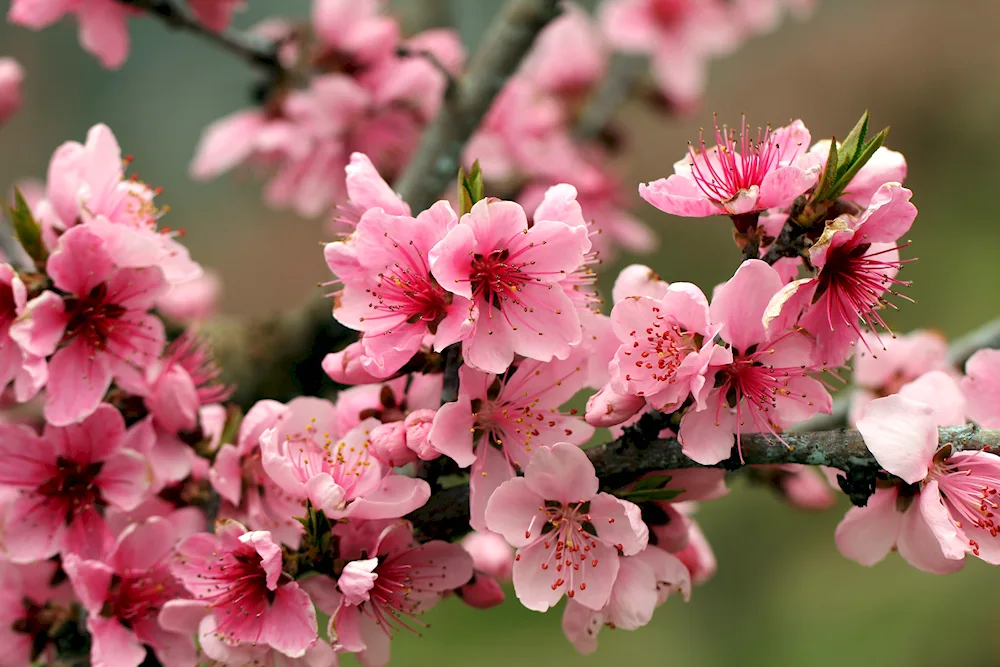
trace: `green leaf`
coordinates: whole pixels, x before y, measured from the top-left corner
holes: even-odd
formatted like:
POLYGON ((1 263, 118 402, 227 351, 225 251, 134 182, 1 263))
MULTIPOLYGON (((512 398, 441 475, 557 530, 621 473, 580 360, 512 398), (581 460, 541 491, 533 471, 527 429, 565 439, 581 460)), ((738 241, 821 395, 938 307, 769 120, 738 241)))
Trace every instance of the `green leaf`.
POLYGON ((474 204, 484 198, 484 189, 481 168, 477 159, 473 165, 470 172, 466 173, 464 168, 460 168, 458 178, 459 217, 469 212, 474 204))
POLYGON ((41 230, 40 226, 33 216, 20 190, 15 187, 14 192, 14 207, 7 207, 8 216, 14 228, 16 237, 28 255, 32 258, 39 269, 43 269, 47 256, 47 251, 41 237, 41 230))
POLYGON ((243 415, 242 408, 232 405, 227 408, 227 418, 219 441, 220 445, 229 444, 235 444, 238 431, 242 421, 243 415))
POLYGON ((887 127, 877 134, 870 142, 866 144, 856 156, 853 161, 831 186, 828 198, 833 199, 840 196, 846 189, 852 180, 871 158, 878 149, 882 146, 890 128, 887 127))
POLYGON ((630 491, 642 491, 656 489, 660 489, 666 486, 672 477, 669 475, 651 475, 635 481, 630 491))
POLYGON ((831 144, 829 154, 821 176, 820 182, 815 189, 812 201, 818 201, 824 198, 829 189, 836 178, 836 174, 839 162, 839 158, 836 139, 835 137, 831 139, 831 144))
POLYGON ((866 110, 862 117, 851 131, 839 148, 838 161, 840 165, 848 165, 852 164, 860 149, 864 146, 864 142, 867 134, 869 121, 869 112, 866 110))
POLYGON ((672 500, 684 492, 684 489, 672 489, 661 488, 657 489, 653 489, 626 491, 615 494, 620 498, 636 503, 658 501, 668 501, 672 500))

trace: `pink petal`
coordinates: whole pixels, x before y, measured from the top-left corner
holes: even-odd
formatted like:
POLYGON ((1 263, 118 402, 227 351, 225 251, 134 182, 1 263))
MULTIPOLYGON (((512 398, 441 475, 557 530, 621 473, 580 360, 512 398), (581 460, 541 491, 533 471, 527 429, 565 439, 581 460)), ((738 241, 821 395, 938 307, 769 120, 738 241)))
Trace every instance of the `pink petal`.
POLYGON ((607 607, 604 611, 607 621, 622 630, 635 630, 648 624, 658 603, 657 582, 651 567, 638 558, 622 558, 607 607))
MULTIPOLYGON (((965 560, 948 558, 942 551, 942 545, 929 524, 923 509, 915 504, 906 512, 897 545, 900 555, 913 566, 924 571, 936 574, 946 574, 958 571, 964 566, 965 560)), ((928 500, 934 503, 940 503, 940 492, 935 492, 928 500)))
POLYGON ((966 402, 958 382, 950 375, 942 371, 931 371, 899 388, 898 395, 931 406, 934 412, 933 419, 937 426, 960 426, 965 424, 966 402))
POLYGON ((54 292, 46 291, 28 303, 25 310, 11 326, 9 332, 11 337, 26 353, 40 357, 47 357, 53 353, 63 336, 70 317, 65 312, 64 300, 54 292))
POLYGON ((516 341, 511 324, 500 315, 494 316, 496 310, 491 307, 485 315, 480 311, 470 337, 464 339, 462 351, 465 363, 474 369, 489 373, 500 374, 506 371, 513 362, 516 341))
POLYGON ((194 635, 197 631, 200 623, 205 616, 211 612, 207 603, 200 600, 186 599, 175 599, 164 604, 158 615, 158 622, 164 629, 187 635, 194 635))
POLYGON ((961 387, 967 401, 967 410, 969 418, 985 428, 1000 428, 1000 350, 985 349, 977 351, 967 362, 965 369, 966 375, 962 380, 961 387))
POLYGON ((133 632, 127 629, 115 618, 106 618, 92 613, 87 620, 87 627, 92 636, 91 663, 96 667, 138 667, 145 660, 146 650, 138 640, 133 632))
POLYGON ((693 460, 704 465, 712 465, 729 457, 735 442, 735 431, 738 427, 734 413, 727 407, 715 408, 716 400, 709 396, 707 409, 700 411, 689 411, 682 418, 678 435, 684 454, 693 460))
POLYGON ((472 225, 458 224, 448 232, 446 236, 429 252, 429 261, 432 275, 443 288, 448 291, 468 299, 472 299, 471 280, 471 264, 468 258, 470 253, 477 247, 477 239, 472 225))
POLYGON ((378 173, 368 156, 362 153, 356 152, 351 154, 349 164, 346 169, 346 185, 351 203, 363 210, 379 208, 389 215, 410 216, 409 206, 391 188, 378 173))
POLYGON ((225 444, 219 450, 209 472, 209 479, 212 486, 219 495, 237 507, 240 503, 242 487, 242 473, 241 458, 235 447, 229 444, 225 444))
POLYGON ((470 525, 476 530, 486 530, 486 513, 490 499, 498 487, 515 477, 516 473, 513 467, 508 461, 504 453, 486 443, 482 443, 477 452, 477 457, 470 470, 470 525))
MULTIPOLYGON (((282 554, 280 546, 274 542, 269 531, 249 531, 237 536, 240 543, 251 545, 260 557, 260 567, 266 572, 266 584, 269 590, 277 590, 282 568, 282 554)), ((243 528, 237 524, 233 528, 234 533, 243 528)))
POLYGON ((937 481, 932 479, 921 490, 918 501, 918 508, 920 516, 937 540, 941 552, 945 558, 957 560, 964 559, 967 552, 971 551, 968 538, 957 529, 951 515, 942 498, 941 491, 937 481))
POLYGON ((107 355, 96 351, 89 346, 85 337, 81 336, 74 339, 68 346, 57 351, 51 360, 49 366, 48 399, 45 406, 45 418, 51 425, 67 425, 84 419, 94 411, 109 388, 112 380, 112 376, 107 355))
POLYGON ((8 15, 8 19, 11 23, 28 27, 37 30, 48 26, 56 22, 66 13, 72 9, 73 0, 13 0, 8 15))
POLYGON ((430 497, 430 488, 426 481, 397 474, 391 474, 382 480, 377 489, 352 502, 348 510, 349 516, 358 519, 385 519, 401 517, 424 505, 430 497))
POLYGON ((119 535, 115 548, 108 560, 118 572, 148 570, 160 563, 172 553, 176 538, 176 534, 173 525, 166 518, 155 517, 131 525, 119 535))
POLYGON ((722 325, 721 336, 739 351, 744 352, 752 345, 763 343, 766 337, 763 319, 770 300, 784 285, 777 272, 765 262, 751 259, 744 262, 729 281, 718 288, 713 297, 710 309, 712 324, 722 325))
POLYGON ((11 561, 17 563, 35 562, 46 559, 54 555, 62 548, 66 530, 65 517, 69 507, 58 507, 49 502, 47 498, 31 494, 21 496, 6 513, 2 543, 5 555, 11 561))
POLYGON ((337 581, 337 586, 342 593, 347 603, 355 606, 370 600, 370 593, 378 576, 374 571, 379 562, 377 557, 365 560, 355 560, 346 564, 337 581))
POLYGON ((708 217, 726 213, 719 205, 706 197, 689 174, 674 174, 666 178, 639 185, 639 195, 655 207, 669 214, 685 217, 708 217))
POLYGON ((129 451, 122 451, 105 460, 102 469, 95 482, 100 489, 105 500, 127 511, 134 509, 142 502, 151 483, 152 474, 144 457, 137 452, 129 451))
POLYGON ((559 443, 549 447, 540 448, 534 455, 525 472, 525 480, 533 493, 547 500, 557 501, 565 505, 590 500, 597 494, 599 483, 592 463, 585 452, 577 446, 565 443, 559 443))
POLYGON ((857 225, 857 233, 864 235, 864 243, 892 243, 908 232, 917 214, 916 208, 910 201, 913 192, 896 183, 886 183, 875 192, 867 210, 863 213, 857 225))
POLYGON ((603 614, 587 608, 573 600, 569 600, 565 606, 562 621, 562 628, 565 635, 579 653, 586 655, 594 653, 597 649, 597 636, 604 624, 603 614))
POLYGON ((928 405, 897 395, 893 395, 871 401, 866 408, 863 418, 858 421, 857 426, 869 450, 884 469, 911 484, 921 481, 926 477, 938 444, 938 433, 934 418, 934 409, 928 405))
POLYGON ((647 266, 639 264, 633 264, 622 269, 615 280, 612 292, 612 301, 616 304, 629 296, 644 296, 656 299, 662 298, 670 284, 661 279, 652 269, 647 266))
POLYGON ((883 560, 899 539, 903 524, 904 515, 896 509, 898 493, 893 489, 877 489, 869 499, 866 507, 851 507, 836 529, 835 538, 838 549, 844 556, 866 566, 871 566, 883 560))
POLYGON ((95 615, 100 614, 102 608, 108 598, 112 577, 115 573, 113 569, 101 561, 91 560, 85 560, 73 553, 65 555, 62 561, 62 566, 78 598, 89 614, 95 615))
POLYGON ((30 489, 40 486, 56 475, 56 459, 58 454, 51 441, 40 438, 29 428, 22 425, 0 424, 0 484, 10 487, 30 489))
POLYGON ((631 556, 643 550, 648 543, 648 528, 642 520, 640 508, 633 503, 619 499, 608 493, 598 493, 591 501, 591 516, 599 539, 616 547, 624 556, 631 556))
POLYGON ((543 200, 535 210, 533 216, 535 223, 545 220, 562 222, 572 227, 579 226, 586 228, 586 223, 580 205, 577 200, 577 189, 571 185, 565 183, 550 187, 545 193, 543 200))
POLYGON ((275 592, 273 600, 268 608, 262 634, 261 640, 287 656, 294 658, 303 656, 318 640, 318 629, 315 609, 308 594, 293 582, 279 587, 275 592))
POLYGON ((760 186, 759 207, 764 208, 775 208, 789 206, 799 195, 804 193, 816 184, 820 172, 819 168, 811 169, 805 169, 794 165, 773 169, 766 174, 760 186))
POLYGON ((532 491, 524 478, 518 477, 505 482, 491 495, 485 514, 486 523, 489 530, 500 534, 511 546, 522 547, 531 543, 534 537, 529 534, 525 535, 534 520, 542 526, 545 520, 544 515, 539 512, 539 506, 546 500, 532 491))

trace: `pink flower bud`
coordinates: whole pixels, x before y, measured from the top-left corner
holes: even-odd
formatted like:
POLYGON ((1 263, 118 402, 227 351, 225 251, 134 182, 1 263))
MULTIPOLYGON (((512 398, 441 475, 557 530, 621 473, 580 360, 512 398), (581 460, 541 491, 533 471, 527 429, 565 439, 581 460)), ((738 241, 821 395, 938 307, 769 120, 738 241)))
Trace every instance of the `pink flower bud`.
POLYGON ((12 57, 0 58, 0 126, 4 123, 20 109, 22 98, 21 88, 24 76, 22 68, 12 57))
POLYGON ((482 531, 475 531, 470 533, 461 541, 461 545, 472 557, 474 566, 478 573, 483 573, 500 580, 509 580, 512 574, 514 559, 514 551, 501 536, 495 533, 482 531))
POLYGON ((693 521, 668 503, 663 502, 655 504, 666 514, 666 522, 649 526, 651 532, 655 537, 657 546, 669 552, 674 553, 681 551, 688 546, 693 521))
POLYGON ((478 609, 487 609, 501 604, 505 598, 503 590, 499 583, 494 578, 477 571, 470 582, 457 590, 458 594, 465 603, 471 607, 478 609))
POLYGON ((373 429, 370 435, 370 452, 382 461, 394 467, 405 465, 416 460, 414 452, 407 448, 405 424, 402 420, 380 425, 373 429))
POLYGON ((157 300, 156 307, 164 316, 183 322, 204 321, 217 312, 219 299, 221 291, 221 282, 217 274, 207 271, 200 278, 175 285, 165 294, 157 300))
POLYGON ((322 363, 322 368, 332 380, 341 384, 352 385, 380 383, 382 379, 373 376, 363 369, 361 362, 363 351, 362 345, 359 341, 349 345, 341 351, 329 354, 325 357, 322 363))
POLYGON ((146 405, 155 420, 162 428, 171 433, 194 430, 197 425, 199 401, 196 387, 191 377, 183 367, 174 364, 157 379, 150 394, 145 398, 146 405))
POLYGON ((799 508, 809 510, 820 510, 827 509, 833 505, 835 501, 831 488, 821 474, 814 470, 804 466, 799 470, 785 475, 781 481, 781 487, 789 502, 799 508))
POLYGON ((600 391, 588 400, 586 409, 585 420, 594 427, 606 427, 621 424, 634 415, 645 406, 645 399, 639 396, 618 394, 607 383, 600 391))
POLYGON ((442 454, 432 447, 428 440, 428 435, 431 430, 436 411, 431 409, 419 409, 412 412, 405 418, 405 433, 406 447, 413 451, 421 460, 430 461, 439 457, 442 454))

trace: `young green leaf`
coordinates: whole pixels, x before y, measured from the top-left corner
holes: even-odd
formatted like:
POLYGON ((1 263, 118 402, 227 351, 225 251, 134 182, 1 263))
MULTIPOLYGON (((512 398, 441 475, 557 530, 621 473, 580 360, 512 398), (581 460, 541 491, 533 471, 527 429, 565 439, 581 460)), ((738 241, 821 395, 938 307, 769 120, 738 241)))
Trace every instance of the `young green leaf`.
POLYGON ((854 159, 862 148, 867 134, 869 121, 869 112, 866 110, 862 117, 851 131, 839 148, 838 161, 841 166, 853 164, 854 159))
POLYGON ((40 226, 35 219, 20 190, 15 187, 14 192, 14 207, 7 207, 8 218, 11 222, 18 240, 26 252, 34 261, 38 268, 43 268, 47 257, 47 250, 42 240, 40 226))
POLYGON ((684 489, 671 489, 662 488, 658 489, 634 490, 620 492, 616 494, 619 498, 636 503, 658 501, 668 501, 672 500, 684 492, 684 489))

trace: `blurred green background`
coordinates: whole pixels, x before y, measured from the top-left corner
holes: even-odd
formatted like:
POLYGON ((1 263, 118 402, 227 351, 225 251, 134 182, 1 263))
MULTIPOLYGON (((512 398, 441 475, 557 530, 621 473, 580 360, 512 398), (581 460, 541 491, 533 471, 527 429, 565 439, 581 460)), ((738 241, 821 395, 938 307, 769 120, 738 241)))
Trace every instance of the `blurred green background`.
MULTIPOLYGON (((625 109, 619 119, 633 137, 621 166, 630 184, 666 175, 713 111, 730 120, 744 110, 753 124, 802 118, 817 137, 844 136, 864 109, 870 108, 874 126, 893 125, 887 145, 906 154, 911 168, 907 181, 920 212, 908 252, 921 258, 902 273, 915 284, 906 292, 917 301, 888 316, 897 331, 926 326, 955 336, 998 315, 1000 164, 995 155, 1000 144, 1000 48, 995 35, 1000 8, 990 0, 827 0, 806 23, 787 22, 774 34, 753 39, 734 55, 712 65, 708 93, 700 110, 684 118, 665 117, 638 105, 625 109)), ((424 618, 432 625, 424 637, 400 636, 394 641, 394 665, 600 665, 620 661, 681 665, 854 666, 999 665, 1000 637, 989 621, 1000 578, 977 560, 956 576, 934 577, 909 568, 896 556, 870 570, 839 557, 832 534, 847 504, 819 515, 787 508, 767 491, 734 479, 732 495, 704 506, 698 516, 718 556, 720 571, 712 581, 695 590, 690 604, 671 599, 648 627, 636 632, 604 631, 597 654, 580 658, 560 634, 560 613, 537 614, 519 607, 513 597, 500 609, 480 613, 449 599, 424 618)), ((27 69, 26 108, 0 132, 0 188, 26 177, 43 177, 50 153, 65 139, 82 140, 92 123, 109 123, 144 181, 165 187, 161 202, 170 204, 169 226, 185 229, 193 256, 222 273, 226 312, 261 314, 295 305, 327 275, 317 243, 325 239, 322 223, 263 208, 256 183, 235 176, 200 185, 187 178, 187 167, 201 129, 212 120, 247 104, 254 75, 245 65, 185 34, 173 33, 151 20, 132 23, 132 53, 121 72, 107 72, 77 46, 74 24, 68 21, 39 34, 0 24, 0 55, 15 55, 27 69)), ((708 290, 731 275, 739 259, 726 222, 671 219, 635 198, 636 208, 662 235, 660 250, 643 259, 668 280, 690 280, 708 290)), ((500 0, 452 0, 466 43, 473 45, 500 0)), ((250 0, 251 9, 236 18, 241 28, 269 15, 307 16, 308 0, 250 0)), ((412 9, 413 0, 399 0, 401 10, 412 9)), ((605 266, 608 284, 617 266, 605 266)))

